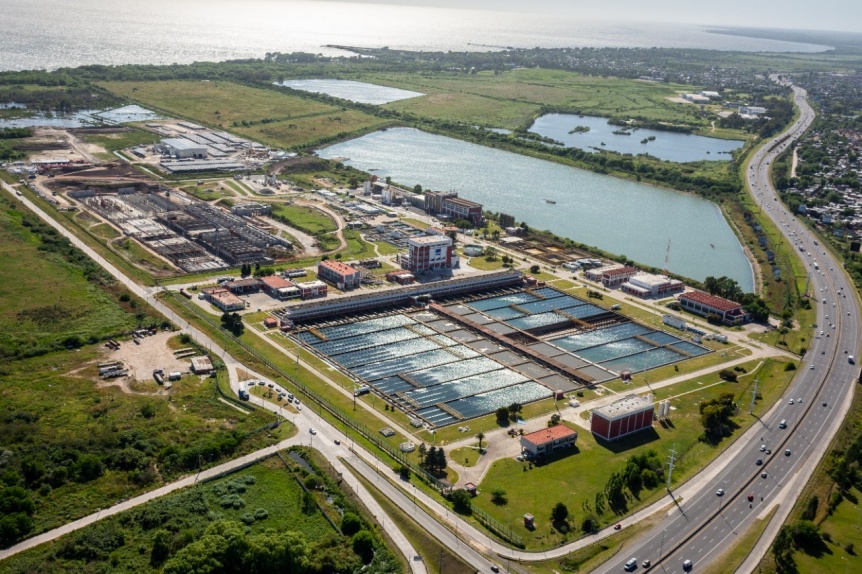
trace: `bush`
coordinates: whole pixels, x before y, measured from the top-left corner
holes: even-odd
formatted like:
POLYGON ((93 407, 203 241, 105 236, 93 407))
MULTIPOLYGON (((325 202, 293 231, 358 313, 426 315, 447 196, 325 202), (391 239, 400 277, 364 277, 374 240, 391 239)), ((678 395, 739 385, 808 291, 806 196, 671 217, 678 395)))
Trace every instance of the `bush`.
POLYGON ((795 371, 797 368, 795 363, 790 362, 785 365, 784 370, 786 372, 795 371))
POLYGON ((362 562, 366 564, 370 563, 373 558, 374 552, 374 539, 372 534, 366 530, 361 530, 353 536, 352 543, 353 551, 361 558, 362 562))
POLYGON ((250 513, 244 513, 240 518, 240 519, 244 524, 249 525, 249 526, 255 522, 255 516, 250 513))
POLYGON ((342 518, 341 525, 341 530, 344 535, 348 536, 352 536, 361 530, 362 526, 362 523, 360 519, 355 513, 349 512, 345 512, 342 518))
POLYGON ((471 496, 465 489, 458 489, 451 494, 451 498, 453 505, 453 510, 460 514, 468 515, 472 514, 472 503, 471 496))
POLYGON ((259 508, 255 510, 254 515, 255 520, 264 520, 264 519, 268 518, 268 511, 263 508, 259 508))
POLYGON ((737 382, 737 377, 736 373, 729 369, 723 369, 719 371, 719 377, 723 380, 730 382, 737 382))

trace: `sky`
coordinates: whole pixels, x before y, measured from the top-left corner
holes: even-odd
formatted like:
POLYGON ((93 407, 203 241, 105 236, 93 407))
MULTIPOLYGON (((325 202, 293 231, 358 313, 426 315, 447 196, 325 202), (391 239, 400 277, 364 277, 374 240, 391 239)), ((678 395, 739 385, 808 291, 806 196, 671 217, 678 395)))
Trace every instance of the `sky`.
POLYGON ((650 21, 729 26, 862 32, 862 0, 723 0, 719 2, 700 2, 696 0, 347 0, 355 2, 514 11, 519 12, 543 12, 581 15, 585 19, 600 20, 650 21))

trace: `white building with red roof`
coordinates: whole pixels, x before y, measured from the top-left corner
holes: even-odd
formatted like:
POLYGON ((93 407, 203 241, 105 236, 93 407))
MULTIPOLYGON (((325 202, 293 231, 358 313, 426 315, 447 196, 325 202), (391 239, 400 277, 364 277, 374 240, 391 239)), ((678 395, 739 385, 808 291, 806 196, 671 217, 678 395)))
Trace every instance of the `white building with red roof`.
POLYGON ((532 456, 548 455, 558 448, 570 446, 574 446, 577 441, 578 432, 562 424, 549 427, 530 433, 525 434, 520 437, 521 446, 525 452, 532 456))
POLYGON ((694 290, 681 294, 678 298, 680 305, 685 310, 704 317, 708 317, 711 315, 716 315, 720 317, 722 322, 727 325, 736 325, 744 323, 750 319, 750 314, 743 310, 741 304, 736 302, 700 291, 694 290))

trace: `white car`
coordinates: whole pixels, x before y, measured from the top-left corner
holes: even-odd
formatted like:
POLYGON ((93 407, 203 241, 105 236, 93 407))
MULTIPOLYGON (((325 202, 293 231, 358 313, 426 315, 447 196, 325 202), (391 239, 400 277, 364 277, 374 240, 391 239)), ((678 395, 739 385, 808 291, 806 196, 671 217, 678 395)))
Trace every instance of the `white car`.
POLYGON ((310 434, 315 435, 317 434, 317 432, 314 428, 310 428, 309 430, 310 434))

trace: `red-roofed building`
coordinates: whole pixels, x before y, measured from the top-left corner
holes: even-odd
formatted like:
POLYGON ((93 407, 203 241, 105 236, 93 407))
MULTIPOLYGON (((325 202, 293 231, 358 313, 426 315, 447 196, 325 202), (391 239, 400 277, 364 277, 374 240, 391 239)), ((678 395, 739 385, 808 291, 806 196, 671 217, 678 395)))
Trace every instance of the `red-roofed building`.
POLYGON ((331 282, 340 290, 348 290, 360 286, 361 277, 359 270, 345 263, 334 260, 327 260, 319 262, 318 271, 318 277, 323 280, 331 282))
POLYGON ((716 296, 700 291, 695 290, 681 294, 678 299, 681 306, 685 310, 701 316, 718 315, 723 323, 727 325, 737 325, 746 322, 750 319, 750 314, 744 311, 741 304, 716 296))
POLYGON ((261 285, 264 292, 275 298, 282 299, 286 299, 300 296, 300 289, 293 283, 277 275, 260 277, 261 285))
POLYGON ((548 455, 558 448, 575 445, 578 435, 577 431, 571 429, 563 425, 556 425, 520 436, 521 447, 531 456, 548 455))
POLYGON ((616 287, 627 281, 631 277, 635 276, 638 272, 637 268, 631 267, 621 267, 607 270, 602 273, 601 280, 604 286, 611 288, 616 287))

